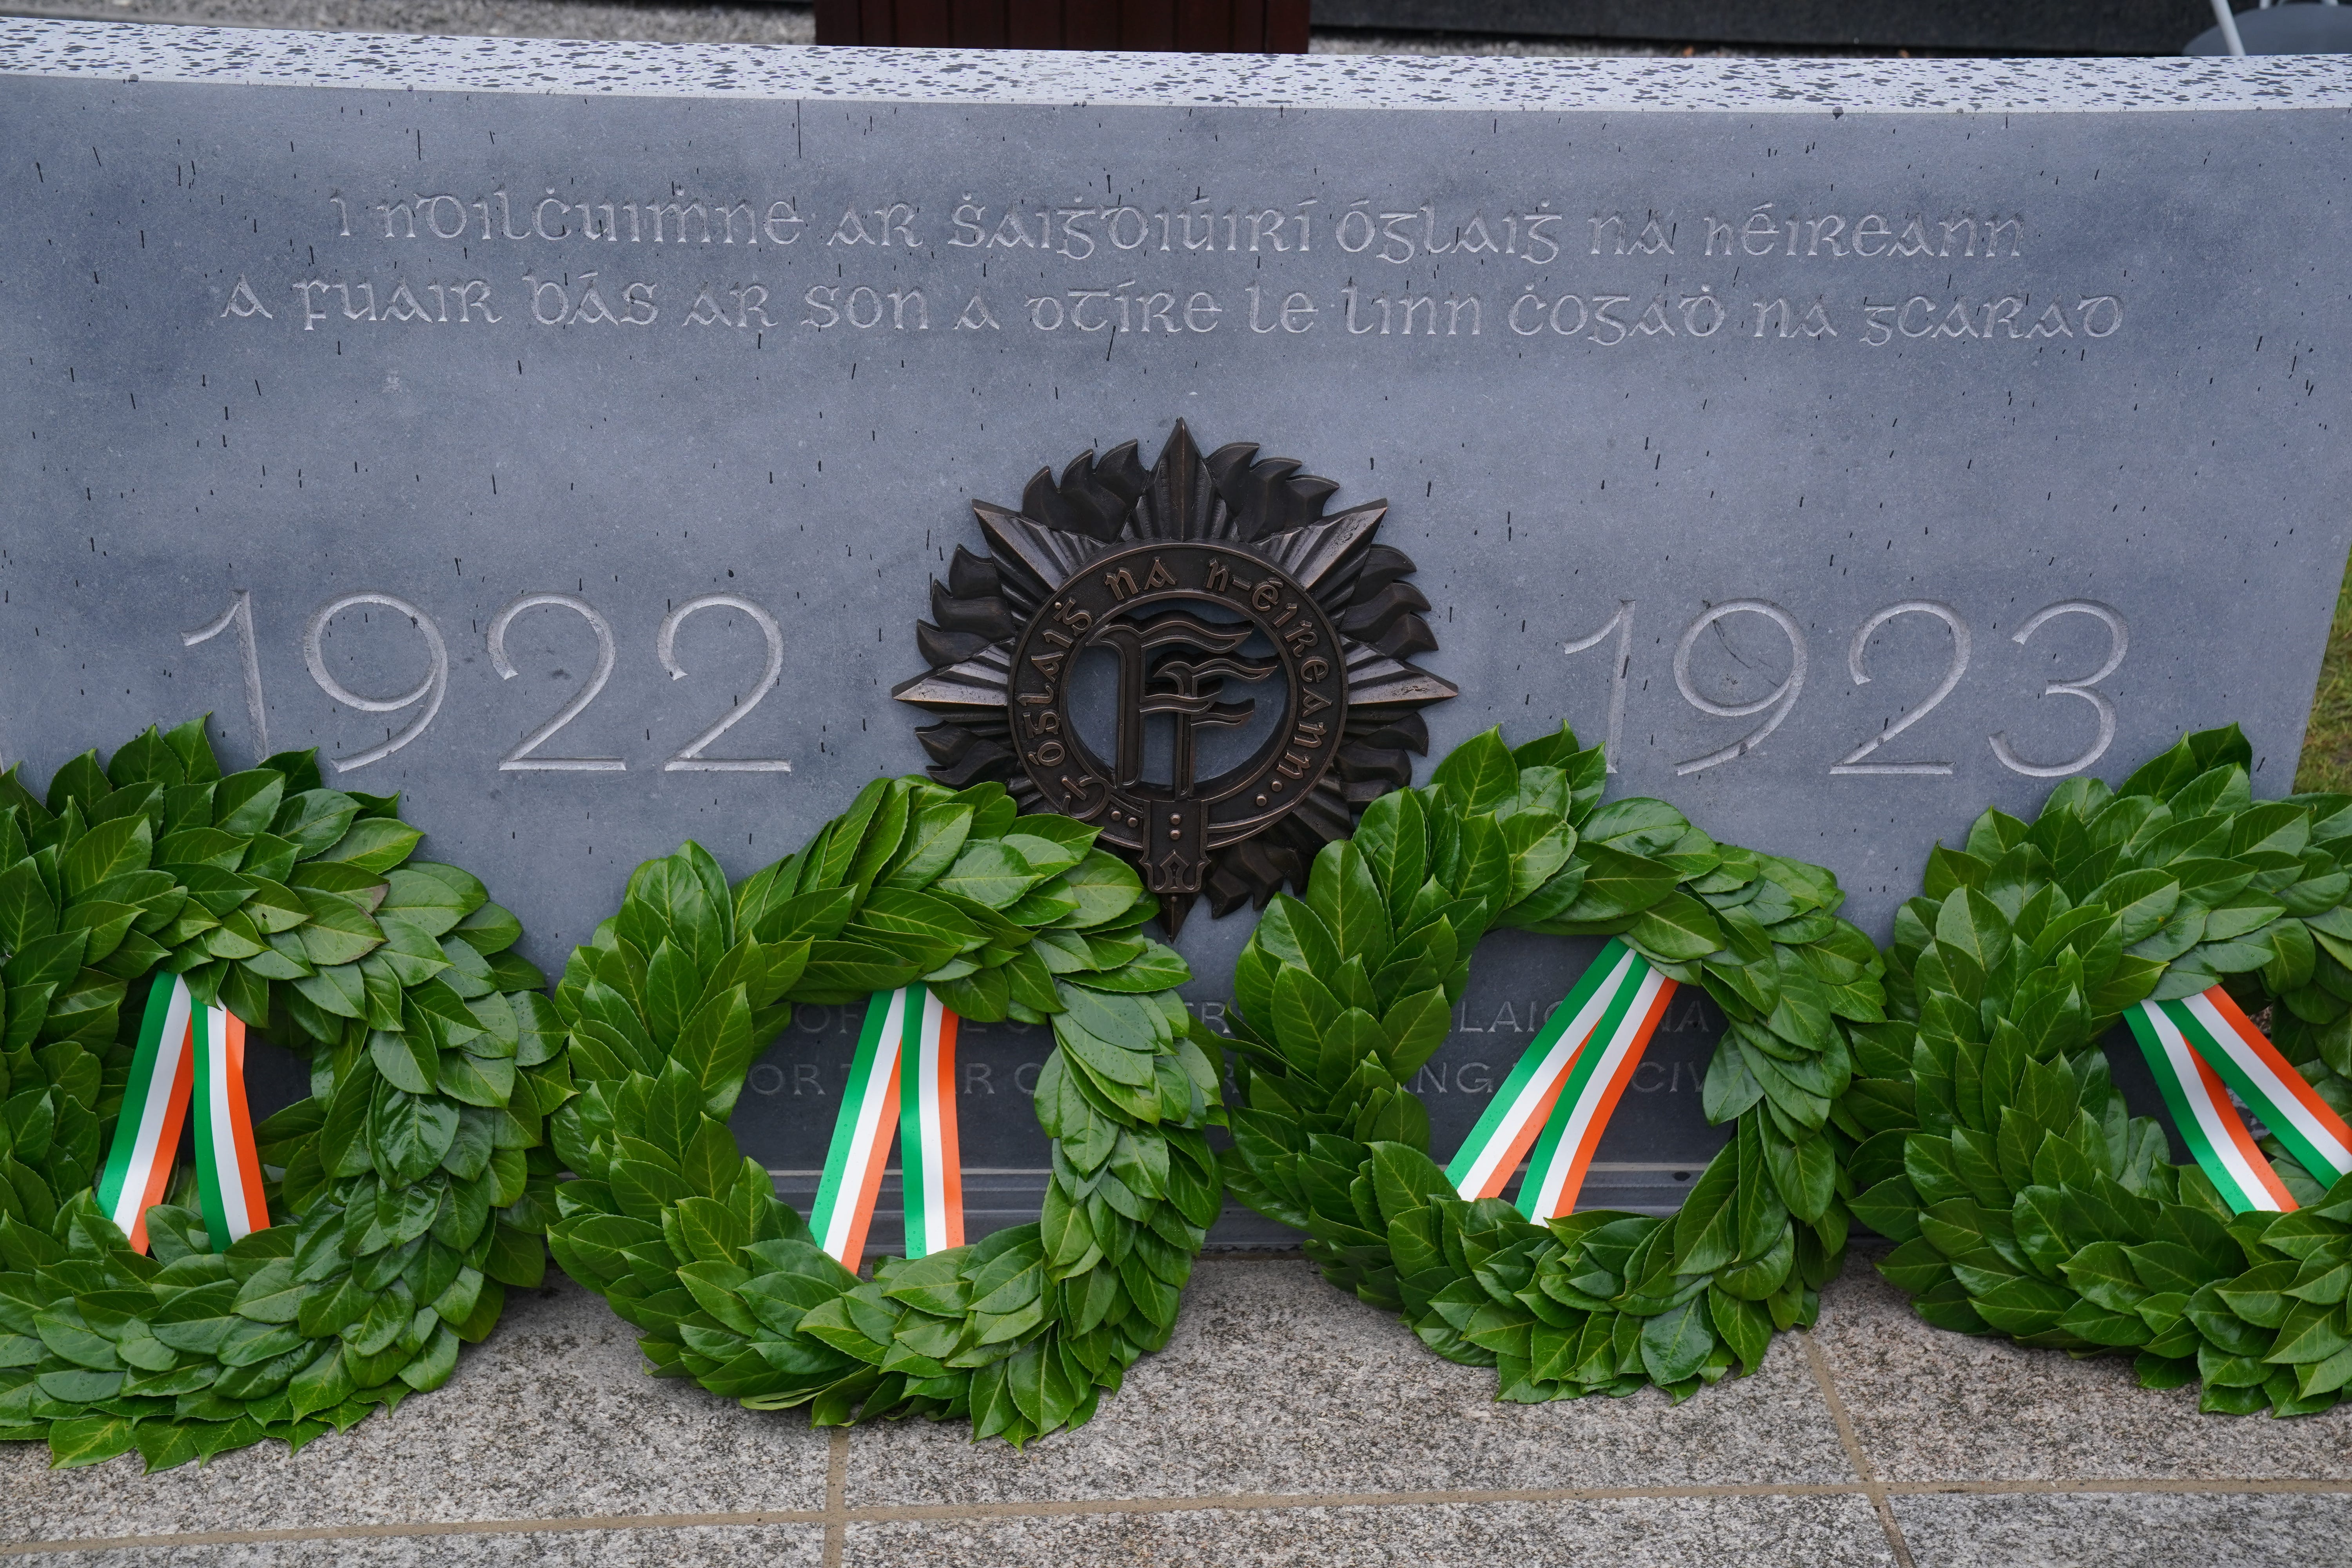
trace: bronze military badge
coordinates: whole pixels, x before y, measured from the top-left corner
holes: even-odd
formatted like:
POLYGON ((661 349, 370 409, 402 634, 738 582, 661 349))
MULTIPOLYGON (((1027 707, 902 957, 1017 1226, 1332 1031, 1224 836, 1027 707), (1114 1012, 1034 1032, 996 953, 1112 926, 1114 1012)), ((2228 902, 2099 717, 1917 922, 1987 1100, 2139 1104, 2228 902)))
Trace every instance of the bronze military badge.
POLYGON ((932 620, 918 623, 918 647, 933 669, 893 692, 940 716, 919 733, 944 784, 1001 780, 1024 809, 1061 813, 1100 826, 1100 843, 1131 859, 1158 897, 1171 932, 1203 891, 1220 916, 1248 900, 1262 906, 1285 880, 1301 886, 1320 846, 1349 834, 1366 803, 1411 781, 1410 753, 1427 752, 1421 706, 1455 695, 1453 685, 1404 661, 1435 647, 1408 556, 1373 542, 1386 502, 1321 515, 1337 484, 1237 443, 1202 458, 1181 420, 1148 473, 1131 442, 1032 478, 1019 511, 974 503, 991 555, 957 549, 947 584, 931 584, 932 620))

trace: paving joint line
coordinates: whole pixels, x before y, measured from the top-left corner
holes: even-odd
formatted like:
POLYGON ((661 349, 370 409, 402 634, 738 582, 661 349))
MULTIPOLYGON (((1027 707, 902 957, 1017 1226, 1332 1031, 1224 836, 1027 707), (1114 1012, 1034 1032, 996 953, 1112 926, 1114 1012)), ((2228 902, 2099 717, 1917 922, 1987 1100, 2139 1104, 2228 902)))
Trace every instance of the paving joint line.
POLYGON ((627 1514, 525 1519, 397 1522, 269 1530, 200 1531, 0 1542, 0 1557, 151 1548, 486 1534, 570 1533, 602 1531, 816 1525, 826 1526, 829 1548, 847 1524, 922 1520, 1049 1518, 1079 1515, 1268 1512, 1319 1509, 1698 1500, 1711 1498, 1870 1496, 1871 1484, 1888 1495, 2034 1496, 2134 1493, 2167 1495, 2352 1495, 2352 1477, 2341 1479, 2253 1478, 1948 1480, 1904 1482, 1768 1482, 1654 1487, 1526 1489, 1459 1489, 1384 1492, 1264 1493, 893 1505, 669 1514, 627 1514))
POLYGON ((1919 1496, 1953 1495, 2018 1496, 2144 1494, 2165 1495, 2352 1495, 2352 1479, 2278 1478, 2202 1479, 2127 1478, 2050 1479, 1944 1480, 1885 1483, 1884 1489, 1891 1495, 1919 1496))
POLYGON ((1916 1568, 1916 1562, 1893 1510, 1885 1486, 1880 1482, 1859 1441, 1858 1435, 1838 1391, 1826 1361, 1809 1329, 1799 1333, 1810 1369, 1831 1413, 1843 1449, 1876 1513, 1884 1533, 1900 1568, 1916 1568))
POLYGON ((846 1473, 851 1435, 846 1426, 835 1426, 829 1436, 824 1518, 825 1522, 821 1568, 842 1568, 847 1515, 845 1501, 846 1473))

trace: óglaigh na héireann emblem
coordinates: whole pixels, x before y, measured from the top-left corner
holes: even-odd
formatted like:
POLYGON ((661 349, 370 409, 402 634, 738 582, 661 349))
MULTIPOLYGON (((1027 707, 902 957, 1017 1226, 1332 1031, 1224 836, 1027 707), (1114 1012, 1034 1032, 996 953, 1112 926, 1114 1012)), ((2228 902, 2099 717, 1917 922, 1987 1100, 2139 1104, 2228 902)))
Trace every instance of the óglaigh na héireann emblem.
POLYGON ((1365 804, 1411 781, 1411 753, 1427 752, 1421 707, 1455 695, 1455 687, 1406 661, 1436 647, 1407 555, 1373 541, 1388 505, 1380 500, 1325 517, 1335 484, 1238 442, 1203 457, 1181 420, 1149 471, 1130 442, 1031 479, 1019 510, 974 502, 990 555, 956 549, 947 584, 931 584, 931 620, 918 623, 918 645, 931 671, 894 689, 895 697, 939 715, 919 733, 938 780, 959 788, 993 778, 1026 810, 1061 813, 1099 826, 1099 843, 1135 863, 1172 932, 1202 892, 1220 916, 1247 900, 1262 906, 1286 880, 1302 888, 1316 851, 1349 833, 1365 804))

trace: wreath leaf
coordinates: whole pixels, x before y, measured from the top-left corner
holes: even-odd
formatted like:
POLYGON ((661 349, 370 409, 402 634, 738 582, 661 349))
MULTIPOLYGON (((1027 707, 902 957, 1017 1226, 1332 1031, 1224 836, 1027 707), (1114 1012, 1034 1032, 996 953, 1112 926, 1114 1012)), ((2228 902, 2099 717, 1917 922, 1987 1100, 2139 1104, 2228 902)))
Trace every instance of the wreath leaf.
POLYGON ((1438 765, 1427 788, 1386 795, 1368 807, 1355 838, 1319 853, 1304 901, 1276 897, 1236 963, 1234 1026, 1244 1099, 1223 1161, 1229 1190, 1261 1213, 1307 1231, 1307 1249, 1335 1285, 1402 1314, 1423 1342, 1451 1360, 1497 1367, 1499 1399, 1528 1402, 1660 1384, 1677 1398, 1759 1359, 1774 1328, 1812 1321, 1819 1286, 1836 1270, 1849 1226, 1843 1134, 1823 1129, 1852 1073, 1847 1017, 1881 1018, 1883 963, 1865 937, 1831 914, 1842 897, 1827 871, 1715 844, 1664 802, 1629 800, 1595 807, 1605 763, 1565 730, 1510 750, 1496 731, 1472 739, 1438 765), (1677 1221, 1585 1212, 1537 1226, 1498 1200, 1464 1204, 1427 1152, 1427 1111, 1405 1086, 1446 1037, 1475 941, 1492 923, 1558 934, 1620 933, 1654 962, 1724 997, 1736 1023, 1706 1079, 1709 1119, 1739 1122, 1736 1139, 1706 1166, 1677 1221))
POLYGON ((1126 864, 1093 847, 1094 830, 1064 817, 1020 815, 993 783, 952 795, 928 779, 878 781, 797 853, 727 888, 709 855, 692 843, 634 873, 622 909, 569 963, 551 1008, 567 1024, 579 1094, 553 1114, 553 1141, 578 1176, 558 1186, 549 1245, 559 1263, 637 1327, 649 1366, 761 1410, 807 1406, 818 1426, 922 1413, 1017 1443, 1087 1419, 1135 1359, 1166 1342, 1181 1286, 1221 1202, 1216 1163, 1202 1129, 1220 1121, 1221 1047, 1172 996, 1191 973, 1172 950, 1131 932, 1157 906, 1126 864), (1057 1044, 1039 1072, 1034 1106, 1055 1153, 1042 1220, 916 1260, 883 1259, 865 1282, 820 1251, 758 1163, 745 1159, 723 1122, 757 1051, 801 1005, 850 1003, 920 980, 964 1018, 1052 1020, 1057 1044))
POLYGON ((2299 1415, 2331 1407, 2352 1375, 2352 1330, 2340 1307, 2352 1266, 2352 1177, 2324 1186, 2267 1137, 2262 1151, 2302 1208, 2233 1215, 2202 1170, 2169 1164, 2163 1128, 2129 1113, 2111 1080, 2102 1040, 2134 1003, 2192 996, 2221 984, 2250 1016, 2269 1009, 2269 1041, 2329 1105, 2352 1110, 2352 912, 2344 906, 2349 799, 2324 795, 2254 803, 2246 741, 2233 726, 2187 735, 2112 792, 2095 779, 2067 780, 2031 823, 1988 811, 1958 849, 1937 846, 1916 897, 1897 916, 1888 963, 1891 1021, 1858 1041, 1858 1074, 1837 1105, 1838 1128, 1865 1137, 1853 1163, 1874 1183, 1853 1206, 1856 1216, 1903 1243, 1879 1267, 1928 1321, 1966 1332, 2000 1332, 2082 1354, 2130 1353, 2147 1387, 2202 1384, 2202 1410, 2299 1415))
POLYGON ((40 1328, 0 1374, 0 1436, 47 1439, 58 1466, 92 1464, 135 1448, 152 1471, 274 1437, 296 1448, 450 1376, 458 1343, 491 1331, 508 1283, 535 1283, 544 1260, 538 1235, 553 1206, 554 1154, 540 1146, 542 1114, 568 1098, 567 1061, 534 996, 500 994, 499 978, 537 973, 508 952, 521 929, 466 872, 410 858, 423 834, 398 819, 394 800, 324 788, 311 752, 285 753, 224 778, 199 721, 135 737, 102 766, 94 752, 66 763, 37 798, 11 768, 0 781, 0 1097, 6 1130, 0 1241, 12 1305, 40 1328), (260 1125, 269 1225, 217 1252, 195 1207, 192 1179, 145 1215, 152 1257, 134 1251, 89 1192, 123 1098, 146 990, 173 973, 308 1060, 313 1095, 260 1125))

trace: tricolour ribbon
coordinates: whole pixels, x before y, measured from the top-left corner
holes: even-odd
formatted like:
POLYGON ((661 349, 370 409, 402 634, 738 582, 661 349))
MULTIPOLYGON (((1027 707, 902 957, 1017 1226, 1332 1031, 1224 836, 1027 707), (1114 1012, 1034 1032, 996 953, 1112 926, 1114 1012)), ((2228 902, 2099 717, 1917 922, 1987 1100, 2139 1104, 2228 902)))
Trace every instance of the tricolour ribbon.
POLYGON ((95 1189, 99 1204, 140 1252, 149 1249, 145 1211, 164 1199, 184 1122, 193 1100, 200 1204, 212 1249, 224 1252, 236 1239, 269 1226, 259 1160, 255 1146, 244 1081, 245 1025, 224 1006, 197 1009, 183 977, 173 975, 152 986, 115 1133, 95 1189))
POLYGON ((908 1258, 918 1258, 962 1244, 963 1220, 953 1078, 957 1016, 920 984, 874 994, 869 1004, 810 1221, 820 1247, 852 1269, 862 1257, 894 1131, 904 1138, 903 1179, 908 1258))
POLYGON ((1531 1144, 1536 1152, 1516 1206, 1537 1221, 1571 1211, 1596 1146, 1676 985, 1613 938, 1547 1019, 1449 1166, 1446 1174, 1464 1198, 1499 1196, 1531 1144))
POLYGON ((1517 1206, 1536 1222, 1571 1213, 1601 1136, 1676 988, 1677 984, 1636 960, 1642 973, 1630 991, 1622 990, 1585 1048, 1578 1053, 1543 1131, 1534 1146, 1517 1206))
POLYGON ((2219 985, 2200 994, 2174 1001, 2140 1003, 2126 1016, 2190 1153, 2235 1212, 2293 1210, 2298 1206, 2256 1144, 2229 1097, 2233 1089, 2311 1175, 2326 1184, 2352 1173, 2352 1130, 2315 1091, 2219 985))
POLYGON ((957 1119, 955 1049, 959 1017, 924 987, 911 988, 921 1007, 919 1022, 902 1054, 900 1126, 907 1258, 919 1258, 964 1245, 963 1212, 957 1119))

